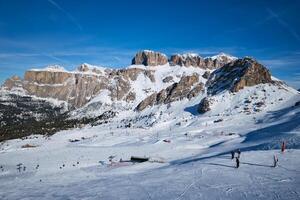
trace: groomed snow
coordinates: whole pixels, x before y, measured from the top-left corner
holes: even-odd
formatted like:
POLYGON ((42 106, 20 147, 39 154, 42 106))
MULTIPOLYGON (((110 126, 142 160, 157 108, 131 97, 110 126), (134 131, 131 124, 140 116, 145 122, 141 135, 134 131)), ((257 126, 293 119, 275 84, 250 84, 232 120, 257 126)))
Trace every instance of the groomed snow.
POLYGON ((198 115, 195 110, 202 95, 190 101, 184 100, 167 105, 156 106, 143 112, 123 111, 109 123, 93 127, 88 126, 81 129, 62 131, 50 137, 33 136, 23 140, 19 139, 2 142, 0 148, 0 164, 3 168, 0 172, 0 199, 182 199, 299 199, 300 173, 299 169, 300 137, 300 107, 293 106, 300 98, 298 93, 289 88, 265 85, 260 85, 247 88, 235 94, 222 93, 214 97, 214 109, 204 115, 198 115), (235 161, 230 159, 229 152, 238 148, 242 151, 240 169, 235 168, 235 161), (129 160, 131 156, 150 157, 150 161, 138 164, 127 162, 118 162, 129 160), (266 102, 261 111, 254 111, 255 104, 260 101, 266 102), (282 141, 286 141, 288 149, 282 154, 279 149, 282 141), (274 154, 279 157, 279 167, 272 168, 274 154), (250 109, 250 114, 244 112, 245 98, 252 100, 247 104, 250 109), (140 119, 130 127, 126 129, 124 125, 135 118, 140 119), (21 163, 27 168, 17 171, 17 163, 21 163), (26 143, 36 147, 22 148, 26 143), (108 161, 110 156, 114 157, 112 162, 108 161), (233 105, 241 107, 233 109, 233 105))

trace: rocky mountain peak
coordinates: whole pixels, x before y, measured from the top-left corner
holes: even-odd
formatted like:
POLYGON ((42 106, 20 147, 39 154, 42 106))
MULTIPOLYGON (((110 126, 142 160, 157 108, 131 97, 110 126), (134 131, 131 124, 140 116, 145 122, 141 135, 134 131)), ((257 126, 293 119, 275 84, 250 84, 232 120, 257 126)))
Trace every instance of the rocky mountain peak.
POLYGON ((80 65, 77 69, 78 72, 88 72, 98 74, 105 74, 103 73, 108 72, 112 71, 107 68, 102 67, 98 66, 91 65, 86 63, 84 63, 80 65))
POLYGON ((86 72, 90 70, 90 68, 88 64, 84 63, 85 64, 82 64, 76 69, 81 72, 86 72))
POLYGON ((208 89, 208 94, 215 94, 220 92, 224 90, 229 90, 233 92, 237 92, 247 86, 253 86, 258 84, 271 83, 273 82, 271 78, 271 74, 262 64, 258 63, 255 59, 248 57, 242 59, 238 59, 225 65, 221 68, 216 70, 211 74, 209 79, 207 83, 208 89))
POLYGON ((231 62, 238 58, 225 54, 226 53, 221 53, 215 56, 203 58, 199 55, 194 53, 187 53, 185 54, 176 54, 171 56, 169 61, 171 65, 176 65, 188 67, 198 67, 204 69, 214 69, 219 68, 230 62, 231 62))
POLYGON ((148 50, 145 50, 138 52, 132 60, 132 64, 134 65, 138 65, 153 66, 164 65, 168 63, 168 59, 166 55, 159 52, 156 52, 148 50))
POLYGON ((3 87, 10 90, 13 88, 18 88, 22 87, 22 80, 19 76, 15 75, 5 81, 2 87, 3 87))
POLYGON ((45 71, 60 72, 64 72, 66 71, 65 68, 59 65, 50 65, 42 69, 32 69, 29 71, 45 71))
POLYGON ((227 62, 229 61, 233 61, 239 58, 230 55, 223 52, 220 52, 220 53, 216 55, 211 57, 212 59, 212 60, 227 61, 227 62))
POLYGON ((187 53, 189 54, 177 54, 173 55, 170 57, 170 61, 171 65, 176 65, 190 67, 190 66, 197 67, 204 67, 204 62, 202 57, 201 57, 197 54, 187 53))

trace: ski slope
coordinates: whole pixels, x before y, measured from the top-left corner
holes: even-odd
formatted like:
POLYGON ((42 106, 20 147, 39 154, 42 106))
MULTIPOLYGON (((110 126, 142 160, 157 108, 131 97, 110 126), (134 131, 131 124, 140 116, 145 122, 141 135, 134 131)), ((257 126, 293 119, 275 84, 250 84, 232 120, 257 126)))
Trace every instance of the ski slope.
POLYGON ((195 107, 202 97, 197 97, 191 101, 185 100, 167 105, 156 106, 139 113, 132 111, 123 111, 109 123, 93 127, 89 126, 60 132, 50 137, 42 136, 31 136, 26 139, 11 140, 1 143, 0 148, 0 189, 0 199, 183 199, 299 199, 300 173, 299 167, 300 163, 300 107, 294 104, 300 100, 298 93, 287 88, 278 89, 267 85, 259 85, 254 87, 249 87, 234 95, 225 92, 214 97, 213 109, 204 115, 198 115, 195 107), (230 159, 230 150, 242 149, 240 168, 235 169, 235 161, 230 159), (142 163, 127 162, 131 156, 149 157, 150 161, 142 163), (280 143, 285 140, 288 148, 284 153, 280 153, 280 143), (272 168, 274 154, 279 157, 279 167, 272 168), (255 110, 256 102, 265 101, 261 111, 255 110), (16 166, 22 162, 22 167, 19 172, 16 166), (134 124, 129 129, 125 125, 130 122, 134 124), (250 107, 249 112, 244 112, 244 106, 250 107), (245 98, 250 98, 251 102, 245 104, 245 98), (28 148, 21 148, 28 144, 34 147, 28 148), (274 89, 282 91, 273 94, 274 89), (113 156, 112 163, 108 158, 113 156))

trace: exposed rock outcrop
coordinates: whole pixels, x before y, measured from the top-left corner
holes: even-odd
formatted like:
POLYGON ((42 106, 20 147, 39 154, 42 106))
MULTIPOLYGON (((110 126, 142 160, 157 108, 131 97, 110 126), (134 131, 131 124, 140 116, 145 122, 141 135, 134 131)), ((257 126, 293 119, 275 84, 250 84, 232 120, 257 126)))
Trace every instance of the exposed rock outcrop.
POLYGON ((176 65, 190 67, 190 66, 194 67, 198 67, 204 69, 214 69, 219 68, 235 60, 236 58, 223 53, 222 53, 212 57, 203 58, 197 54, 182 54, 184 55, 179 54, 173 55, 170 57, 170 64, 172 65, 176 65))
POLYGON ((198 112, 201 114, 205 113, 211 110, 210 105, 210 101, 208 97, 206 97, 202 99, 198 106, 198 112))
POLYGON ((206 68, 206 66, 203 58, 196 54, 185 54, 181 55, 179 54, 175 54, 177 55, 172 55, 170 59, 170 63, 173 65, 176 65, 190 67, 190 66, 197 67, 206 68))
POLYGON ((6 80, 3 85, 6 89, 11 90, 13 88, 21 88, 22 86, 22 81, 20 77, 18 76, 12 76, 12 77, 6 80))
POLYGON ((173 82, 173 77, 172 76, 168 76, 166 77, 162 80, 165 84, 166 83, 173 82))
POLYGON ((204 89, 204 85, 201 83, 197 83, 199 82, 199 78, 198 74, 194 74, 194 75, 182 77, 180 81, 177 83, 175 83, 165 89, 164 89, 157 93, 157 92, 154 93, 145 99, 141 102, 139 104, 136 108, 137 111, 141 111, 145 109, 146 107, 156 105, 162 104, 166 104, 186 98, 190 99, 198 95, 204 89))
POLYGON ((209 79, 207 83, 208 89, 208 93, 213 95, 225 90, 229 90, 232 92, 236 92, 242 89, 247 86, 253 86, 259 84, 269 83, 273 83, 271 76, 268 70, 262 65, 252 58, 247 57, 245 58, 236 60, 236 61, 227 64, 221 68, 216 70, 211 74, 209 79))
POLYGON ((145 51, 138 52, 132 60, 132 64, 134 65, 138 65, 153 66, 164 65, 168 63, 168 59, 166 55, 161 53, 147 50, 143 50, 145 51))
POLYGON ((205 72, 202 76, 203 78, 208 79, 210 75, 210 72, 209 71, 205 71, 205 72))

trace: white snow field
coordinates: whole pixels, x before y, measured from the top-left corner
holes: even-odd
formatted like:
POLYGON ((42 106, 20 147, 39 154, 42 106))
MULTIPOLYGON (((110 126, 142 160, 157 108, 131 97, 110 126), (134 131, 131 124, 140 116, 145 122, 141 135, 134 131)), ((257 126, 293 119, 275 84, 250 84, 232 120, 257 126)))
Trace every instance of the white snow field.
POLYGON ((203 96, 196 97, 190 101, 184 100, 167 105, 157 106, 147 109, 142 112, 122 111, 108 123, 92 127, 90 126, 60 132, 50 137, 33 135, 25 139, 9 140, 0 144, 0 199, 106 199, 231 199, 300 199, 300 106, 294 106, 300 99, 299 93, 291 88, 266 84, 246 88, 235 94, 224 92, 212 97, 213 101, 212 110, 202 115, 197 114, 196 108, 203 96), (235 160, 231 160, 230 151, 241 149, 240 168, 235 168, 235 160), (150 157, 149 161, 141 163, 127 162, 131 156, 150 157), (279 158, 279 164, 276 168, 272 167, 274 154, 279 158), (281 154, 280 147, 282 141, 286 142, 287 150, 281 154), (132 122, 131 128, 125 128, 124 124, 132 122), (263 101, 261 107, 257 108, 257 103, 263 101), (19 162, 23 164, 17 169, 19 162), (113 157, 111 163, 108 157, 113 157))

